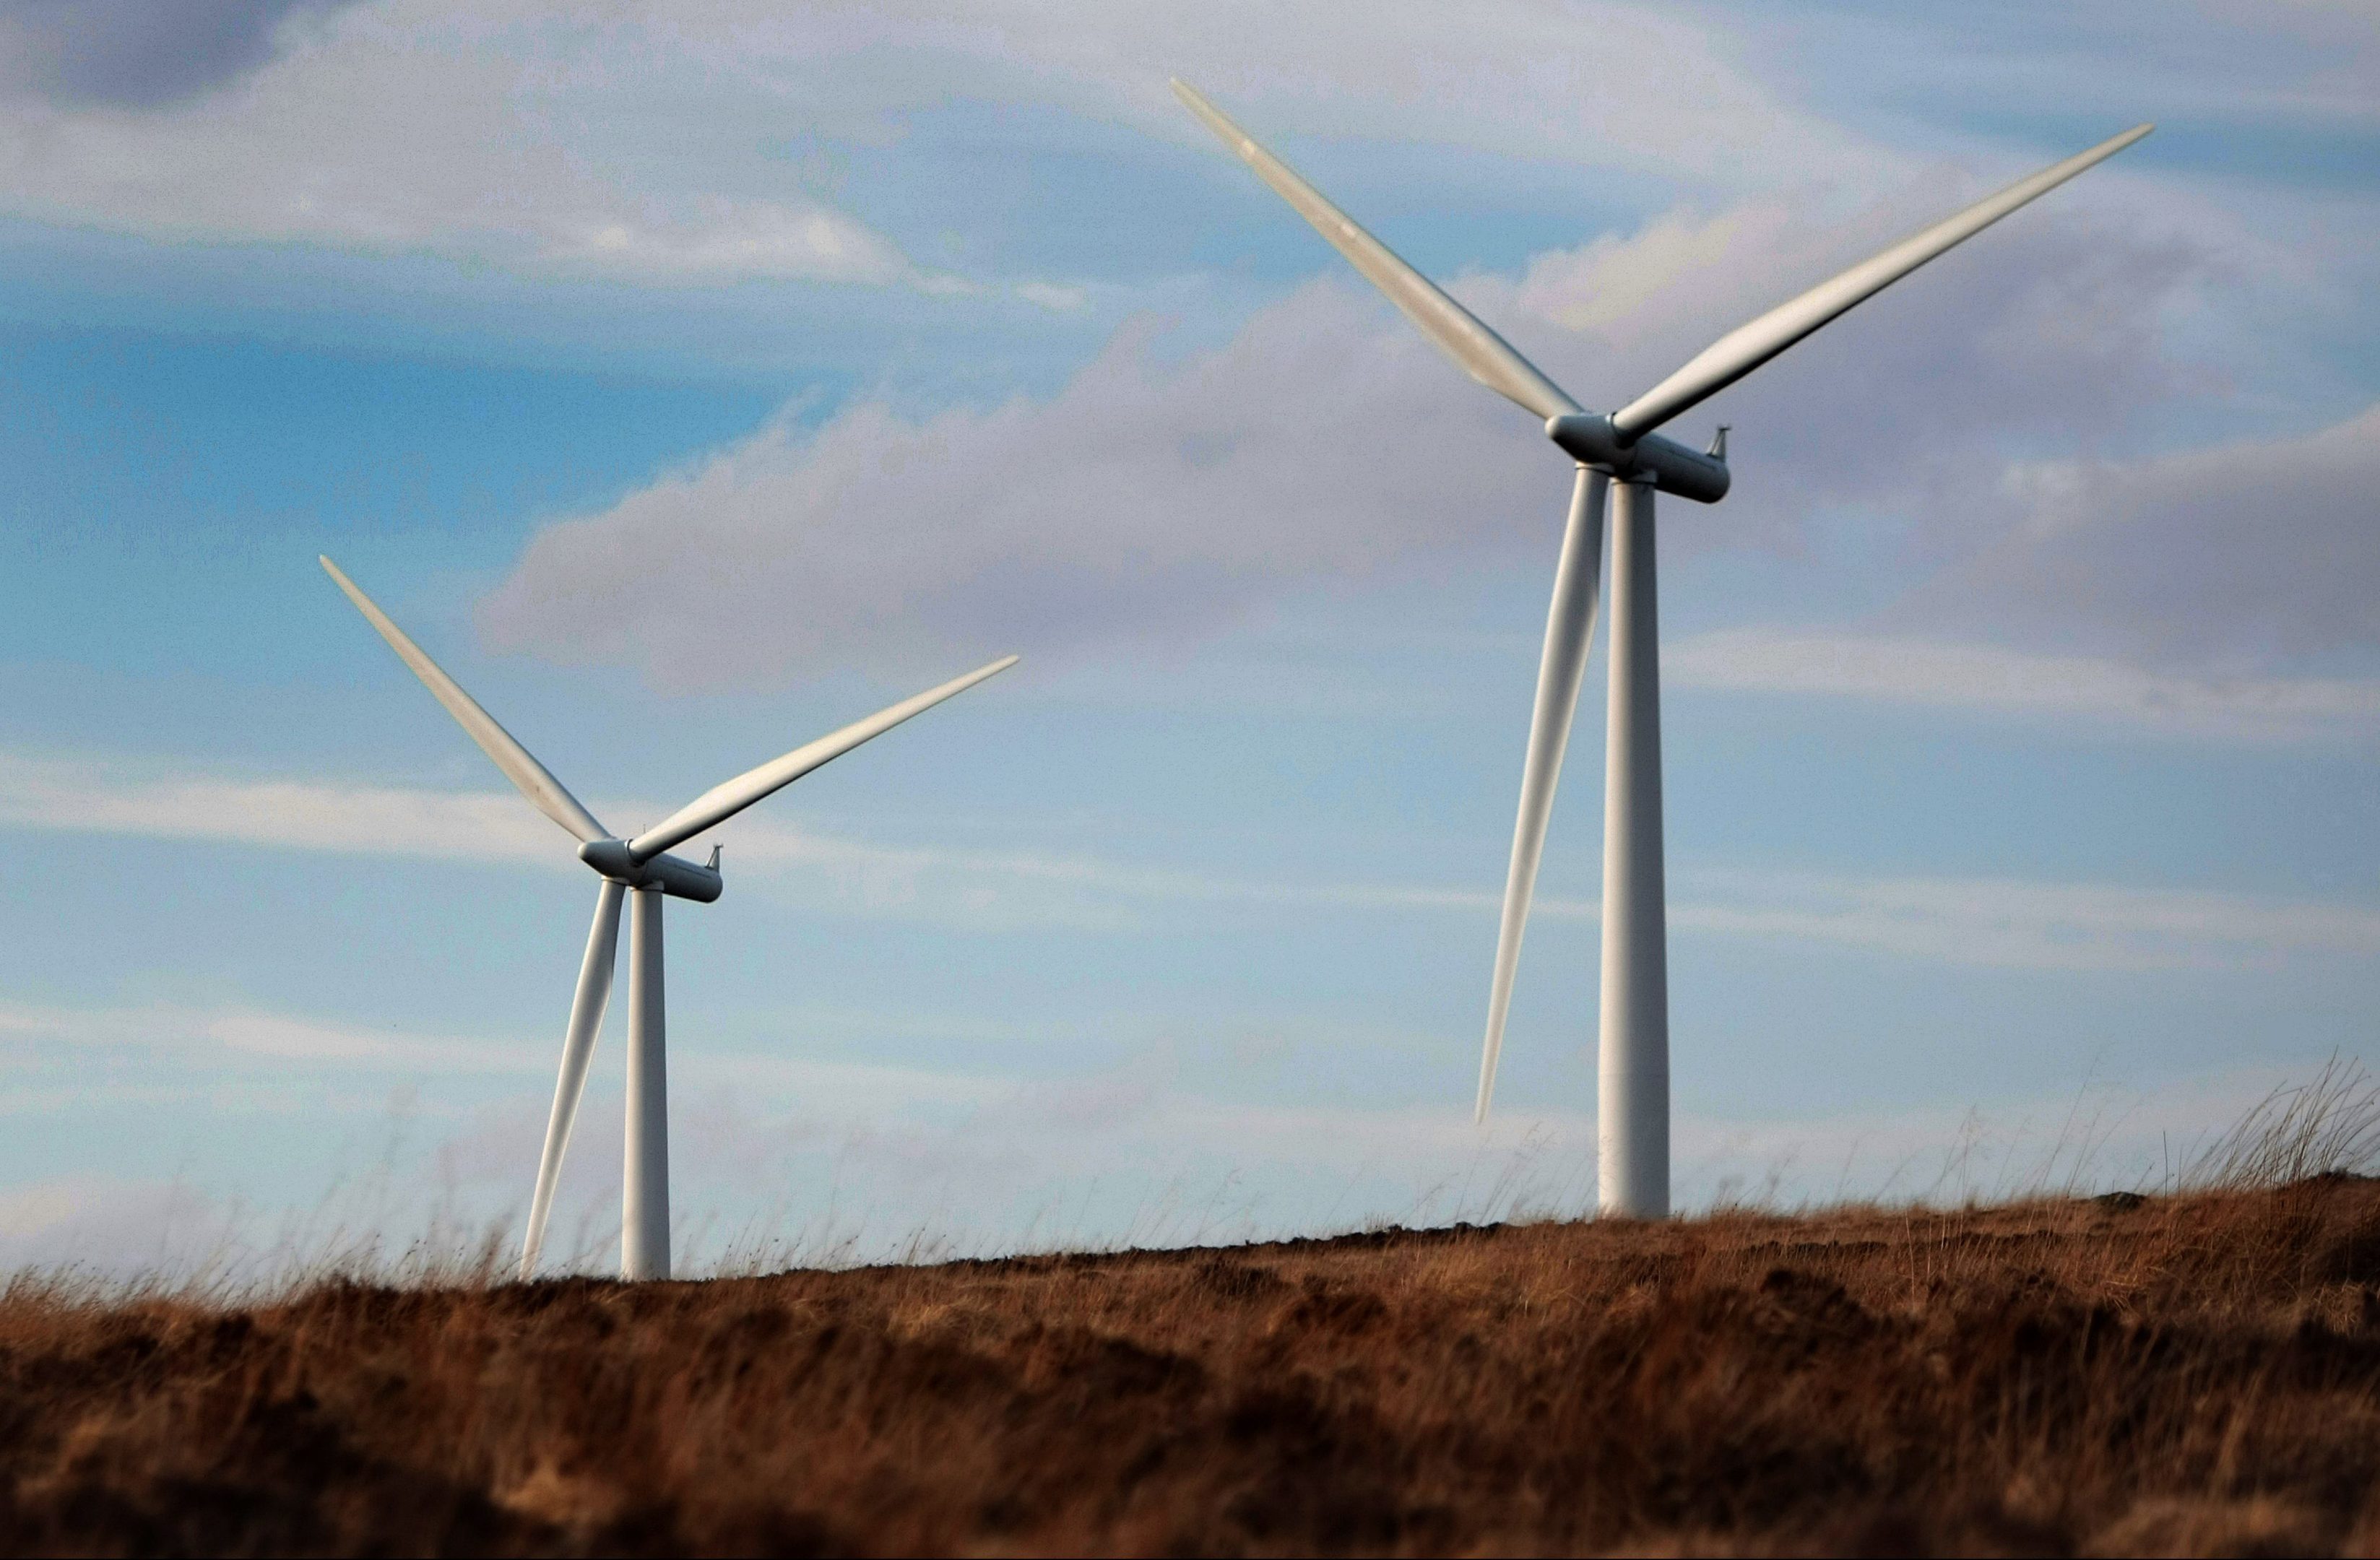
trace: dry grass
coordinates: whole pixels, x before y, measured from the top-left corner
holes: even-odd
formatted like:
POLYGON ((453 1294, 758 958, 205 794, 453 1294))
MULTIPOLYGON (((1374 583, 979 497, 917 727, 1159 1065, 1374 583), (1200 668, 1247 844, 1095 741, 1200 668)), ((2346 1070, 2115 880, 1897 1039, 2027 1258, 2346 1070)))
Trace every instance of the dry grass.
POLYGON ((2197 1190, 2247 1190, 2287 1185, 2325 1175, 2364 1173, 2380 1164, 2380 1089, 2361 1065, 2335 1053, 2311 1082, 2275 1088, 2227 1131, 2196 1155, 2181 1175, 2181 1183, 2197 1190))
POLYGON ((639 1288, 588 1280, 443 1288, 324 1284, 253 1306, 93 1295, 21 1283, 0 1299, 0 1548, 97 1553, 366 1551, 1190 1552, 1860 1551, 2306 1553, 2380 1544, 2380 1185, 2337 1174, 2280 1188, 2052 1201, 1961 1213, 1865 1212, 1405 1232, 1246 1248, 807 1273, 639 1288))
POLYGON ((1294 1552, 2287 1554, 2380 1552, 2380 1095, 2359 1067, 2335 1062, 2310 1084, 2280 1090, 2166 1179, 2168 1195, 2049 1196, 1964 1212, 1866 1208, 1791 1216, 1739 1209, 1660 1225, 1551 1222, 1245 1246, 786 1273, 667 1285, 494 1282, 495 1260, 399 1263, 388 1281, 316 1280, 273 1293, 129 1291, 25 1276, 0 1288, 0 1553, 1294 1552))

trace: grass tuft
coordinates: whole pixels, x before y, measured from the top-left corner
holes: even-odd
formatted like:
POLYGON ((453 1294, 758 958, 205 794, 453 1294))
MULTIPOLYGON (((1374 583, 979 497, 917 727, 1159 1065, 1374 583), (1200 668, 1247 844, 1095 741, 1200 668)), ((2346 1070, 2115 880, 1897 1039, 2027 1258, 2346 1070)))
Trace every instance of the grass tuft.
POLYGON ((2201 1189, 2239 1191, 2282 1186, 2320 1177, 2370 1176, 2380 1164, 2380 1090, 2361 1064, 2335 1053, 2316 1077, 2306 1083, 2277 1087, 2197 1156, 2183 1173, 2183 1185, 2201 1189))

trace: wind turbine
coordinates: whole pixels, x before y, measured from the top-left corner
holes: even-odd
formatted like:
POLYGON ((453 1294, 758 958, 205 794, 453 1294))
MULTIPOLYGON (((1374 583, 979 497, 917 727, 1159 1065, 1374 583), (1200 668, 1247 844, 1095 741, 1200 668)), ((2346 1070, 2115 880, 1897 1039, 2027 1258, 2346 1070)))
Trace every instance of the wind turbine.
POLYGON ((321 565, 392 648, 528 800, 581 842, 577 856, 601 877, 590 934, 567 1023, 560 1071, 534 1191, 519 1271, 525 1279, 535 1270, 559 1172, 613 980, 623 898, 631 895, 628 1055, 621 1273, 625 1279, 666 1279, 670 1269, 662 917, 665 896, 713 902, 723 891, 719 846, 702 865, 667 853, 846 752, 1016 663, 1013 654, 884 709, 718 785, 639 835, 625 840, 612 834, 533 756, 417 646, 326 556, 321 565))
POLYGON ((1543 841, 1597 616, 1607 489, 1619 484, 1613 536, 1598 1067, 1598 1202, 1605 1214, 1658 1219, 1669 1213, 1669 1054, 1653 495, 1658 491, 1713 504, 1730 489, 1725 426, 1699 453, 1653 431, 1930 260, 2151 132, 2144 123, 2034 175, 1912 236, 1727 333, 1644 394, 1610 414, 1589 414, 1484 323, 1376 239, 1184 81, 1172 82, 1179 99, 1470 377, 1543 419, 1547 436, 1578 466, 1549 610, 1493 972, 1475 1115, 1486 1118, 1543 841))

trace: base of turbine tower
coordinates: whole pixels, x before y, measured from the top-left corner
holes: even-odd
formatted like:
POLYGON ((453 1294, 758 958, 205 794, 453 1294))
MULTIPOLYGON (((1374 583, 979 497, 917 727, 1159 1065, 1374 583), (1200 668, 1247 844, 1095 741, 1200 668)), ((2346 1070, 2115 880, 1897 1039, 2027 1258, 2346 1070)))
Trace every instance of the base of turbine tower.
POLYGON ((1605 1215, 1658 1220, 1670 1212, 1669 1056, 1654 490, 1648 483, 1615 483, 1609 600, 1609 671, 1598 1076, 1598 1207, 1605 1215))

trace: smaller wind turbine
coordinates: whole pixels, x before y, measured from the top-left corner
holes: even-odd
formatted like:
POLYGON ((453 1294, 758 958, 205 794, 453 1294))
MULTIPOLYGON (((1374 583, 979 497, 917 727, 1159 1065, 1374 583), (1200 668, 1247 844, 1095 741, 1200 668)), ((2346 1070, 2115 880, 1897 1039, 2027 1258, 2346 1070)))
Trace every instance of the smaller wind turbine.
POLYGON ((560 1169, 613 979, 623 896, 632 892, 626 1120, 621 1270, 626 1279, 666 1279, 670 1268, 662 917, 662 900, 670 895, 710 903, 723 892, 719 846, 702 866, 666 853, 855 747, 1016 663, 1014 654, 911 697, 718 785, 643 833, 626 840, 612 834, 533 756, 419 647, 326 556, 321 565, 398 656, 529 802, 581 841, 578 858, 601 877, 596 911, 566 1029, 561 1067, 534 1191, 519 1271, 525 1279, 535 1268, 560 1169))

